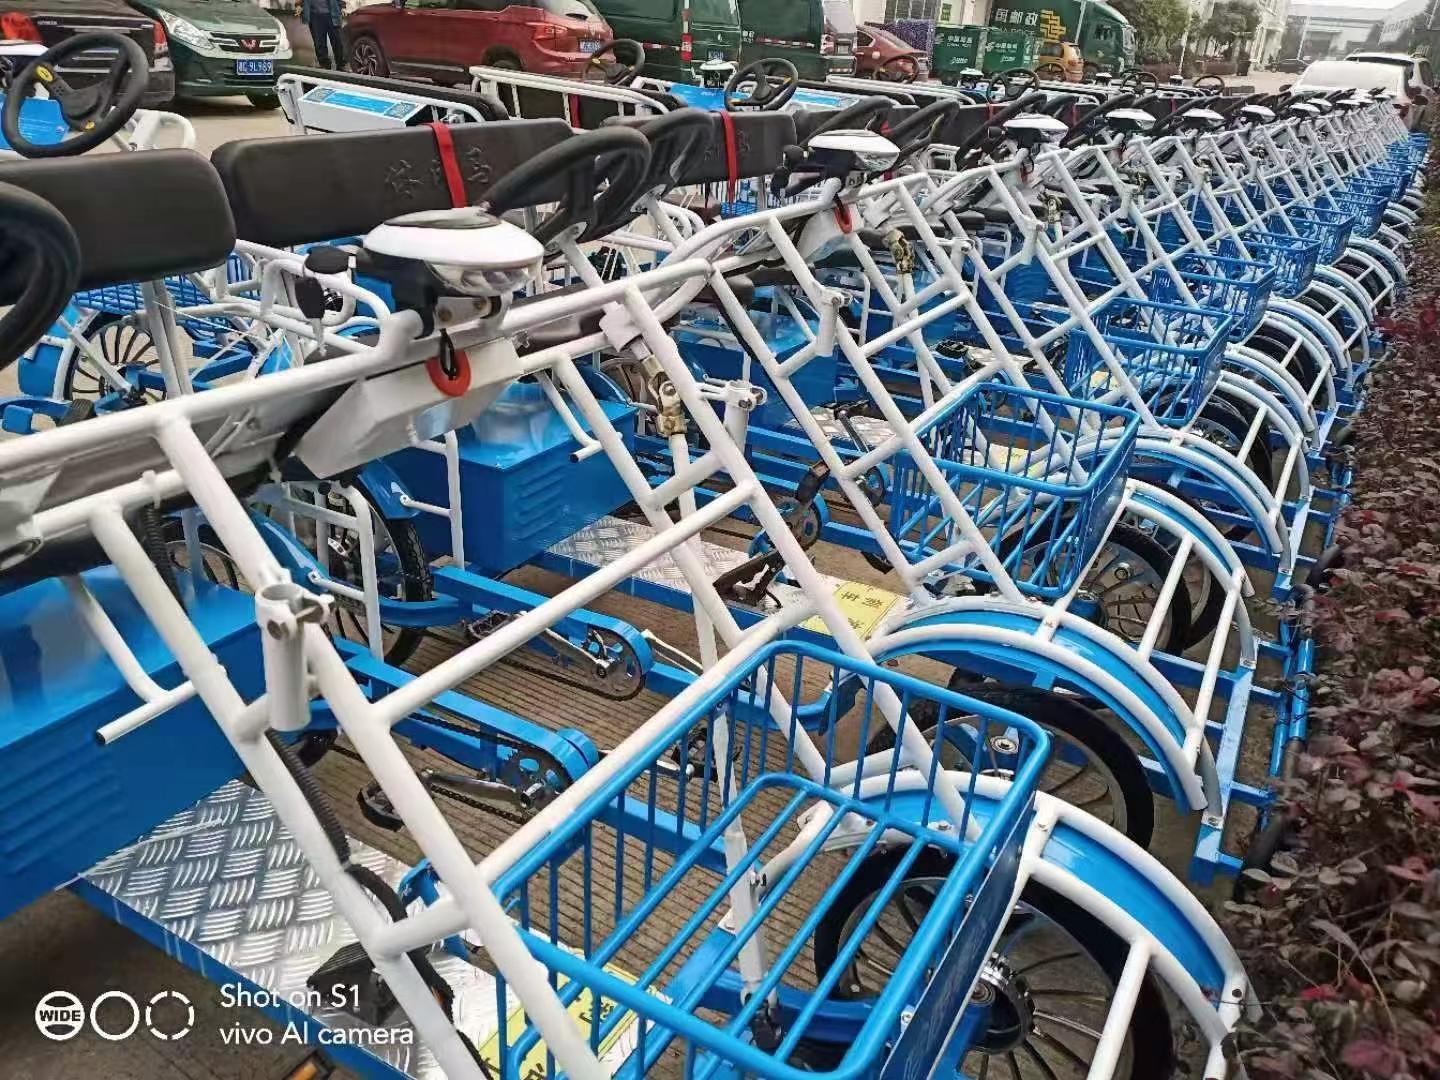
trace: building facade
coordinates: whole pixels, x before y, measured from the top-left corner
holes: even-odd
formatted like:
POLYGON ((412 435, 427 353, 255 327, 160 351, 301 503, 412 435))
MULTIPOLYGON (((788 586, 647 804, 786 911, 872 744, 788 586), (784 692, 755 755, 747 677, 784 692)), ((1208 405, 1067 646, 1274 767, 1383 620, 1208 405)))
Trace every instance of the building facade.
POLYGON ((1358 48, 1402 41, 1417 20, 1424 22, 1435 0, 1364 0, 1360 2, 1328 3, 1323 0, 1295 0, 1290 6, 1289 22, 1292 38, 1298 42, 1298 57, 1309 59, 1343 58, 1346 53, 1358 48))

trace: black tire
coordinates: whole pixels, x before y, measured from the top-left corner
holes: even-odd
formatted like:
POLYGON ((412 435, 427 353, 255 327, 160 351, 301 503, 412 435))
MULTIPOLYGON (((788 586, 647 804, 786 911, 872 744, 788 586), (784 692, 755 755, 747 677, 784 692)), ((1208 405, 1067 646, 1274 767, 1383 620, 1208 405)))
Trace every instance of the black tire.
POLYGON ((388 77, 391 73, 386 54, 378 39, 370 34, 363 34, 355 37, 349 46, 347 66, 352 72, 379 77, 388 77))
POLYGON ((254 92, 246 94, 247 99, 254 108, 268 111, 278 109, 280 105, 280 100, 276 92, 254 92))
MULTIPOLYGON (((1217 433, 1228 438, 1216 439, 1217 444, 1228 449, 1236 449, 1242 444, 1249 431, 1250 421, 1235 405, 1217 396, 1212 396, 1200 411, 1197 421, 1209 423, 1217 433)), ((1274 478, 1274 468, 1270 447, 1263 437, 1257 437, 1252 444, 1243 462, 1256 476, 1264 487, 1273 490, 1274 478)))
MULTIPOLYGON (((1187 650, 1205 639, 1218 627, 1224 604, 1224 590, 1219 587, 1208 567, 1197 563, 1204 575, 1198 595, 1187 588, 1190 614, 1190 629, 1179 651, 1187 650)), ((1154 485, 1184 502, 1203 516, 1205 511, 1191 498, 1161 482, 1154 485)))
MULTIPOLYGON (((1307 393, 1320 374, 1319 366, 1308 349, 1299 348, 1287 363, 1285 357, 1291 346, 1275 339, 1267 327, 1263 326, 1246 340, 1245 345, 1264 353, 1277 363, 1284 364, 1285 370, 1296 379, 1307 393)), ((1314 402, 1317 413, 1328 411, 1332 403, 1322 386, 1314 402)))
POLYGON ((483 62, 487 66, 503 70, 524 71, 523 66, 517 57, 506 53, 497 55, 483 62))
MULTIPOLYGON (((1065 934, 1077 960, 1082 952, 1113 986, 1120 980, 1129 948, 1101 921, 1061 895, 1033 881, 1026 885, 993 954, 1027 977, 1037 1013, 1044 1000, 1076 1001, 1075 987, 1037 990, 1039 966, 1007 950, 1038 914, 1065 934)), ((1147 973, 1141 984, 1128 1032, 1128 1067, 1114 1072, 1115 1080, 1172 1080, 1176 1064, 1172 1020, 1162 991, 1153 974, 1147 973)), ((846 916, 867 911, 871 899, 888 882, 904 852, 892 851, 868 859, 854 874, 817 928, 814 941, 815 971, 821 979, 831 970, 845 941, 846 916)), ((1039 1054, 1053 1067, 1034 1074, 1068 1079, 1083 1076, 1091 1056, 1074 1046, 1075 1031, 1041 1020, 1051 1030, 1033 1039, 1034 1024, 1019 1039, 1032 1063, 1039 1054), (1070 1031, 1072 1051, 1057 1061, 1049 1056, 1062 1030, 1070 1031)), ((923 903, 923 883, 949 874, 952 858, 931 848, 920 854, 899 890, 909 904, 923 903)), ((841 978, 835 996, 852 1000, 873 996, 867 986, 841 978)), ((977 1075, 973 1058, 991 1056, 976 1048, 966 1055, 965 1075, 977 1075)))
MULTIPOLYGON (((427 558, 414 523, 407 519, 385 518, 371 503, 377 522, 389 535, 399 569, 399 600, 418 603, 431 596, 431 576, 427 558)), ((250 591, 238 568, 208 524, 201 523, 199 537, 205 553, 207 576, 218 584, 240 591, 250 591)), ((423 627, 385 627, 384 661, 393 666, 400 666, 411 657, 424 637, 423 627)), ((355 607, 336 598, 333 608, 335 628, 343 636, 363 644, 367 641, 363 616, 355 607)), ((177 557, 184 549, 183 527, 179 518, 167 518, 165 538, 177 567, 188 568, 177 557)))
MULTIPOLYGON (((399 568, 398 575, 399 595, 392 598, 408 602, 419 602, 431 598, 432 579, 428 560, 416 526, 411 519, 385 517, 366 493, 378 524, 388 532, 399 568)), ((395 627, 386 625, 382 629, 385 636, 384 661, 393 666, 401 666, 412 656, 426 634, 421 627, 395 627)), ((356 606, 344 603, 338 597, 334 606, 336 627, 343 636, 363 644, 367 641, 364 616, 356 606)))
MULTIPOLYGON (((1018 687, 976 682, 972 674, 958 668, 952 671, 946 688, 1027 717, 1052 734, 1077 745, 1108 770, 1119 795, 1117 812, 1109 816, 1095 815, 1146 848, 1154 835, 1155 797, 1148 784, 1144 768, 1135 751, 1121 734, 1077 698, 1034 687, 1018 687)), ((937 713, 935 702, 919 702, 911 712, 911 719, 921 727, 933 745, 937 713)), ((1048 765, 1040 778, 1039 789, 1065 799, 1064 789, 1073 782, 1070 776, 1056 777, 1048 765)), ((894 747, 894 729, 882 722, 865 747, 869 754, 894 747)))
POLYGON ((1274 856, 1288 847, 1290 842, 1291 822, 1288 816, 1276 811, 1264 828, 1256 831, 1242 861, 1240 874, 1236 877, 1232 890, 1232 899, 1237 902, 1248 902, 1261 884, 1245 875, 1245 870, 1256 869, 1268 873, 1274 869, 1274 856))
MULTIPOLYGON (((1132 555, 1148 565, 1157 583, 1163 584, 1173 564, 1173 556, 1158 541, 1137 527, 1122 523, 1115 526, 1092 567, 1092 576, 1097 568, 1105 568, 1105 549, 1112 545, 1128 550, 1132 555)), ((1188 590, 1177 588, 1170 605, 1170 626, 1155 643, 1162 651, 1177 655, 1183 652, 1191 641, 1192 627, 1191 599, 1188 590)), ((1107 612, 1106 627, 1131 644, 1139 644, 1149 617, 1140 617, 1138 624, 1139 636, 1123 632, 1121 623, 1107 612)))

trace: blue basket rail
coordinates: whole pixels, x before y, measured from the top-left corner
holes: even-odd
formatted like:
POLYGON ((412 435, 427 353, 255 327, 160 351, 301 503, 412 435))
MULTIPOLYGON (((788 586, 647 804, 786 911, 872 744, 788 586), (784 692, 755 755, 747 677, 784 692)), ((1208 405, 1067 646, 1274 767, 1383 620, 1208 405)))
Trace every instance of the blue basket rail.
POLYGON ((1363 238, 1372 237, 1379 231, 1388 202, 1383 196, 1360 191, 1335 192, 1331 197, 1337 209, 1353 217, 1353 233, 1363 238))
MULTIPOLYGON (((947 411, 917 432, 966 512, 984 532, 991 547, 1023 593, 1043 599, 1057 600, 1072 589, 1108 529, 1123 490, 1140 422, 1130 409, 1067 398, 1036 389, 991 382, 975 385, 947 411)), ((909 560, 918 561, 957 544, 960 527, 907 453, 895 457, 888 493, 889 531, 909 560)), ((968 552, 946 567, 947 572, 960 571, 987 582, 992 576, 981 568, 978 553, 968 552)))
MULTIPOLYGON (((1193 419, 1212 392, 1220 373, 1220 361, 1236 320, 1230 315, 1207 307, 1197 308, 1164 301, 1117 297, 1105 303, 1092 317, 1104 341, 1110 346, 1125 373, 1158 421, 1171 426, 1182 426, 1193 419)), ((1089 400, 1114 398, 1122 389, 1090 335, 1076 330, 1069 335, 1062 376, 1072 395, 1089 400)), ((1220 291, 1217 283, 1208 296, 1220 291)))
MULTIPOLYGON (((1229 339, 1236 342, 1244 341, 1259 327, 1273 290, 1276 274, 1271 266, 1257 261, 1196 252, 1172 255, 1172 262, 1198 307, 1233 316, 1229 339)), ((1072 263, 1072 271, 1080 282, 1110 288, 1119 280, 1095 247, 1086 249, 1078 263, 1072 263)), ((1176 304, 1184 304, 1173 276, 1163 268, 1153 268, 1142 282, 1150 299, 1176 304)), ((1121 257, 1132 270, 1143 267, 1152 260, 1143 248, 1123 246, 1118 250, 1121 257)))
MULTIPOLYGON (((1310 238, 1260 230, 1249 230, 1241 234, 1241 239, 1252 258, 1272 266, 1275 271, 1274 294, 1284 297, 1293 297, 1304 291, 1311 283, 1318 261, 1320 242, 1310 238)), ((1220 254, 1226 257, 1240 257, 1240 249, 1227 237, 1220 245, 1220 254)))
MULTIPOLYGON (((1321 246, 1320 240, 1307 237, 1272 232, 1249 225, 1237 205, 1221 206, 1233 224, 1239 227, 1239 235, 1251 259, 1272 267, 1276 273, 1272 289, 1273 294, 1288 298, 1297 295, 1310 285, 1316 267, 1321 246)), ((1188 212, 1201 236, 1218 241, 1214 248, 1216 254, 1225 258, 1244 258, 1246 253, 1242 252, 1228 236, 1220 237, 1209 210, 1197 204, 1188 212)), ((1160 222, 1157 232, 1162 243, 1171 248, 1179 248, 1189 241, 1175 216, 1166 214, 1160 222)))
MULTIPOLYGON (((839 1079, 890 1074, 898 1058, 921 1066, 954 1049, 950 1023, 902 1025, 902 1013, 953 1016, 962 1010, 995 933, 1007 917, 1035 786, 1049 748, 1047 736, 1031 722, 903 675, 796 642, 769 645, 669 725, 649 747, 497 880, 496 891, 594 1051, 612 1053, 621 1037, 628 1053, 615 1074, 638 1078, 658 1067, 695 1078, 747 1075, 775 1080, 803 1080, 813 1072, 792 1060, 802 1039, 830 1043, 840 1061, 825 1074, 839 1079), (848 758, 830 736, 820 746, 826 775, 812 778, 801 770, 792 747, 807 735, 792 714, 783 733, 770 711, 776 695, 802 700, 805 686, 827 684, 854 692, 827 695, 836 721, 859 724, 861 745, 885 723, 875 702, 881 686, 898 696, 908 724, 926 725, 936 748, 950 726, 963 723, 982 747, 1003 731, 1019 746, 1013 786, 992 812, 979 813, 973 774, 960 793, 966 805, 962 822, 950 823, 932 795, 914 804, 916 771, 891 762, 887 776, 829 786, 830 769, 848 758), (949 865, 877 997, 849 1001, 843 980, 862 947, 872 951, 885 940, 879 920, 921 857, 949 865), (860 908, 841 908, 846 886, 880 848, 882 833, 892 858, 885 881, 860 908), (802 954, 825 925, 841 928, 836 960, 826 971, 813 970, 802 954), (743 994, 737 961, 746 947, 760 949, 754 984, 743 994), (736 894, 763 875, 752 911, 730 910, 736 894), (744 828, 744 848, 725 844, 724 833, 736 824, 744 828), (819 814, 802 833, 798 817, 819 814)), ((499 1080, 543 1080, 560 1075, 537 1028, 500 1025, 499 1080)), ((509 1014, 506 980, 496 986, 498 1012, 509 1014)))
POLYGON ((1317 241, 1321 244, 1316 256, 1319 264, 1332 264, 1344 250, 1349 241, 1355 222, 1354 216, 1342 209, 1330 209, 1312 206, 1295 206, 1287 209, 1287 214, 1298 235, 1317 241))

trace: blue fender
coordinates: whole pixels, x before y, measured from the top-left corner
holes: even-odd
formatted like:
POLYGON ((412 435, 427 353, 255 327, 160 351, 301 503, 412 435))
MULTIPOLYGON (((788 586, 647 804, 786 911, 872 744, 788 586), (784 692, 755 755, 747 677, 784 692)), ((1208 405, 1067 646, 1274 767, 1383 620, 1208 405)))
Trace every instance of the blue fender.
POLYGON ((400 498, 401 493, 408 494, 408 489, 394 469, 384 459, 376 459, 367 463, 358 470, 356 481, 384 518, 395 519, 408 519, 416 517, 420 511, 404 505, 400 498))
POLYGON ((992 597, 956 597, 904 613, 883 625, 867 643, 877 664, 906 655, 920 655, 1011 683, 1072 690, 1100 701, 1138 736, 1162 769, 1171 796, 1184 811, 1219 805, 1219 783, 1207 743, 1201 740, 1201 751, 1195 766, 1186 759, 1184 745, 1194 722, 1188 706, 1170 683, 1123 640, 1073 614, 1035 605, 1007 603, 992 597), (1049 641, 1036 636, 1050 619, 1057 623, 1049 641))
MULTIPOLYGON (((1165 984, 1209 1048, 1205 1080, 1219 1080, 1224 1076, 1222 1042, 1244 1012, 1258 1020, 1258 1007, 1239 958, 1203 904, 1155 858, 1115 830, 1061 800, 1037 792, 1031 817, 1025 825, 1017 885, 1033 882, 1065 897, 1099 920, 1124 943, 1147 948, 1149 969, 1165 984)), ((776 1007, 786 1019, 806 1009, 813 1018, 806 1035, 828 1042, 848 1042, 866 1019, 867 1002, 826 1000, 817 1010, 807 994, 797 988, 780 987, 776 1007)), ((893 780, 886 774, 867 778, 863 798, 884 803, 888 814, 910 812, 917 822, 935 818, 936 804, 922 776, 913 772, 893 780)), ((972 777, 962 773, 948 773, 978 819, 987 822, 997 811, 1010 783, 997 777, 972 777)), ((700 1004, 725 1012, 734 1012, 744 993, 739 972, 731 968, 712 986, 700 1004)), ((700 947, 691 962, 713 963, 706 946, 700 947)), ((857 835, 837 840, 836 849, 852 846, 863 838, 857 835)), ((802 831, 801 844, 807 833, 825 825, 823 816, 802 831)))
POLYGON ((1259 537, 1269 558, 1273 559, 1281 570, 1288 572, 1293 565, 1294 553, 1286 527, 1271 522, 1269 512, 1275 505, 1274 494, 1262 486, 1252 472, 1226 451, 1196 435, 1177 447, 1171 443, 1168 434, 1142 432, 1137 442, 1131 476, 1165 484, 1177 470, 1183 481, 1187 474, 1212 489, 1201 496, 1205 501, 1223 505, 1224 509, 1243 517, 1259 537))
MULTIPOLYGON (((1123 940, 1148 939, 1156 954, 1151 966, 1215 1045, 1254 1002, 1241 962, 1204 905, 1156 858, 1111 827, 1055 797, 1036 792, 1034 813, 1020 874, 1059 893, 1102 921, 1123 940)), ((949 773, 950 777, 967 796, 976 815, 983 820, 994 814, 1009 782, 995 777, 980 777, 972 790, 968 773, 949 773)), ((899 799, 914 799, 916 815, 935 803, 927 790, 900 793, 899 799)))

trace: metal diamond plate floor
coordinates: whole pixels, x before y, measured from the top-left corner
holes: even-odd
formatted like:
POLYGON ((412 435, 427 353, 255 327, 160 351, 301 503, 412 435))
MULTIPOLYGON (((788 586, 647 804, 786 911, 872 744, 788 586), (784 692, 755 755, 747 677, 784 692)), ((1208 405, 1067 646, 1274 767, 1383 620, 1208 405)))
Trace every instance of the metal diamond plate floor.
MULTIPOLYGON (((107 896, 117 921, 131 923, 135 915, 151 921, 174 939, 194 945, 224 970, 208 974, 218 983, 245 981, 290 1002, 306 1002, 306 980, 336 949, 357 939, 263 794, 236 780, 84 874, 85 883, 107 896)), ((431 960, 455 993, 454 1020, 484 1056, 489 1042, 498 1030, 495 980, 485 970, 437 950, 431 960)), ((443 1080, 445 1073, 399 1009, 383 1023, 393 1041, 384 1045, 363 1044, 399 1074, 421 1080, 443 1080)), ((352 859, 397 887, 408 865, 362 842, 352 841, 352 859)), ((338 1008, 308 1007, 304 1010, 316 1024, 355 1031, 369 1026, 338 1008)), ((632 1046, 622 1035, 604 1056, 608 1064, 618 1065, 632 1046)), ((507 993, 507 1015, 519 1004, 507 993)))

